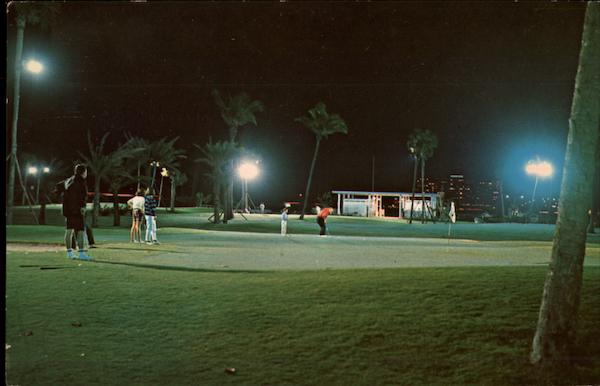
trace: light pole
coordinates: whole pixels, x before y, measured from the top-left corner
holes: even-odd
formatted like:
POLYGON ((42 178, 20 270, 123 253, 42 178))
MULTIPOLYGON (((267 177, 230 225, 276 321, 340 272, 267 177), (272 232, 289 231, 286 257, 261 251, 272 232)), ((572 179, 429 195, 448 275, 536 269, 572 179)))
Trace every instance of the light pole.
POLYGON ((40 185, 41 179, 43 174, 46 174, 50 172, 50 169, 47 167, 43 167, 41 171, 38 175, 37 181, 36 196, 36 204, 39 204, 39 197, 40 185))
POLYGON ((155 176, 157 167, 161 166, 159 161, 153 161, 149 164, 152 168, 151 186, 152 187, 154 187, 155 176))
MULTIPOLYGON (((31 166, 27 168, 26 183, 28 179, 27 177, 30 175, 35 176, 38 174, 38 168, 34 166, 31 166)), ((30 187, 26 184, 27 193, 25 194, 29 194, 30 187)), ((30 201, 31 199, 33 197, 30 197, 30 201)))
POLYGON ((161 180, 159 192, 159 198, 158 207, 160 207, 160 203, 162 198, 163 178, 165 177, 169 177, 169 174, 167 169, 163 167, 161 173, 161 180))
MULTIPOLYGON (((9 174, 7 200, 7 224, 12 224, 14 200, 14 188, 16 169, 17 143, 17 134, 20 98, 20 90, 21 70, 23 66, 28 71, 38 74, 43 71, 43 65, 39 62, 34 60, 30 60, 25 63, 22 62, 22 44, 17 44, 15 56, 15 72, 13 100, 13 110, 11 134, 12 134, 11 143, 9 174)), ((22 42, 23 36, 23 31, 20 27, 18 31, 22 42)))
POLYGON ((546 161, 542 161, 538 158, 535 160, 530 160, 525 167, 525 170, 527 174, 535 176, 535 182, 531 201, 531 205, 529 211, 529 215, 533 211, 535 200, 535 196, 538 183, 538 179, 549 177, 553 174, 553 168, 551 164, 546 161))
POLYGON ((243 212, 249 212, 249 207, 248 203, 249 199, 247 182, 257 177, 259 173, 259 170, 257 166, 258 161, 252 162, 248 162, 246 161, 241 163, 238 169, 238 173, 242 180, 242 197, 241 201, 243 204, 243 212))

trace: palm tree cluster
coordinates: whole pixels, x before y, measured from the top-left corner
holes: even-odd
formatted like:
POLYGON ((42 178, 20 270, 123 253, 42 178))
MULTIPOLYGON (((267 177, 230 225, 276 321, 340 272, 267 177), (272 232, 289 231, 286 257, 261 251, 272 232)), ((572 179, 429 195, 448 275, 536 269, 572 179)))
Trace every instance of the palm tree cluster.
POLYGON ((214 209, 212 219, 215 224, 221 222, 221 215, 222 211, 221 206, 222 197, 228 181, 230 173, 229 166, 237 151, 237 147, 234 142, 228 141, 219 141, 214 143, 210 139, 209 142, 203 146, 195 145, 201 151, 203 156, 197 159, 196 162, 203 163, 207 165, 210 169, 205 175, 210 181, 212 185, 213 205, 214 209))
POLYGON ((411 134, 407 142, 407 148, 414 158, 414 167, 410 216, 409 223, 412 224, 415 194, 417 169, 419 162, 421 166, 421 197, 422 201, 421 210, 421 219, 423 224, 425 221, 425 210, 426 204, 424 196, 425 192, 424 184, 425 178, 425 164, 428 159, 432 157, 438 144, 437 136, 429 130, 416 129, 411 134))
MULTIPOLYGON (((226 222, 233 217, 233 187, 235 159, 240 157, 246 150, 239 146, 236 140, 240 128, 249 124, 257 125, 256 113, 264 111, 264 107, 261 101, 251 99, 246 93, 240 93, 225 100, 216 89, 213 93, 216 104, 219 108, 223 119, 229 129, 228 134, 228 140, 220 141, 213 143, 211 139, 205 146, 195 145, 203 155, 195 161, 206 164, 211 169, 206 175, 210 180, 213 187, 214 213, 211 220, 216 223, 221 222, 221 206, 222 204, 223 221, 226 222)), ((307 183, 302 213, 300 218, 303 219, 306 209, 320 144, 322 140, 335 133, 347 133, 348 129, 343 119, 337 114, 329 114, 324 103, 320 102, 315 107, 310 109, 307 116, 299 117, 295 121, 301 123, 313 132, 316 138, 316 143, 307 183)))
MULTIPOLYGON (((105 151, 105 146, 109 133, 104 134, 97 146, 88 131, 88 153, 77 152, 81 159, 87 166, 90 172, 94 177, 94 193, 92 219, 92 227, 97 226, 100 204, 100 185, 103 180, 109 183, 110 190, 113 195, 114 217, 114 225, 120 225, 118 193, 124 186, 136 183, 138 189, 143 185, 152 186, 154 179, 151 173, 155 175, 156 169, 150 164, 151 160, 159 162, 181 181, 184 175, 180 170, 179 160, 186 157, 184 151, 175 147, 176 138, 170 140, 163 138, 154 142, 149 142, 144 139, 126 134, 126 141, 115 150, 111 152, 105 151), (142 176, 141 172, 145 170, 145 176, 142 176)), ((174 201, 175 190, 172 186, 172 196, 170 200, 174 201)))

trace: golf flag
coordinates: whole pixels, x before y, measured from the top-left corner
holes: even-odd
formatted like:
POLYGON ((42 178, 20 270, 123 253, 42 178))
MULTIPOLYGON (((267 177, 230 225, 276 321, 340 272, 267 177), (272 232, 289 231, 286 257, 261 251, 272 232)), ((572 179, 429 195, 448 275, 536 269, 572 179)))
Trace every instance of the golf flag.
POLYGON ((449 216, 451 223, 455 223, 456 221, 456 215, 454 202, 451 202, 450 210, 449 212, 449 216))

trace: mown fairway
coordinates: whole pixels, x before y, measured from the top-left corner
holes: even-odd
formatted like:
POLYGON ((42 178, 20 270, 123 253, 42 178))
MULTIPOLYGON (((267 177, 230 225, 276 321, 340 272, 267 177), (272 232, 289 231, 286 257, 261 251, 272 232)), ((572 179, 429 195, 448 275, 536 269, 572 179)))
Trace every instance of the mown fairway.
MULTIPOLYGON (((277 218, 234 222, 217 230, 185 229, 186 216, 198 217, 198 213, 171 215, 169 228, 165 215, 159 232, 160 246, 130 245, 126 228, 107 227, 95 230, 100 248, 92 250, 95 262, 67 261, 59 244, 63 229, 58 226, 8 226, 7 278, 6 359, 8 385, 80 385, 101 384, 154 385, 373 384, 543 384, 526 361, 534 331, 551 244, 544 239, 553 232, 550 226, 495 225, 494 232, 476 224, 460 224, 464 232, 481 235, 467 240, 432 238, 438 224, 412 228, 426 237, 374 237, 337 235, 375 227, 395 233, 407 224, 332 218, 333 236, 322 238, 304 233, 283 237, 265 230, 277 231, 277 218), (255 224, 262 233, 227 232, 233 224, 250 231, 255 224), (224 373, 226 367, 236 367, 235 375, 224 373), (519 241, 511 241, 510 235, 520 233, 519 241), (522 229, 536 229, 527 235, 522 229)), ((574 373, 562 373, 558 381, 571 384, 600 384, 600 272, 600 245, 594 237, 588 243, 574 373)), ((315 230, 317 225, 312 220, 297 223, 297 229, 315 230)))

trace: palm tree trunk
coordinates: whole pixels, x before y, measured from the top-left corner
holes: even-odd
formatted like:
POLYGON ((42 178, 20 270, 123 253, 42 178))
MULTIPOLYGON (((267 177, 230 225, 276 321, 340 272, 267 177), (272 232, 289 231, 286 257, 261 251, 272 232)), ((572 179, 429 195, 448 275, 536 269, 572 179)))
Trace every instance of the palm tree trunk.
POLYGON ((120 219, 119 202, 118 191, 114 191, 113 194, 113 203, 114 215, 113 226, 120 226, 120 219))
POLYGON ((422 209, 421 218, 423 225, 425 222, 425 199, 424 195, 425 191, 424 185, 425 169, 425 158, 421 156, 421 189, 422 197, 421 195, 422 203, 422 209))
POLYGON ((596 160, 596 172, 594 178, 594 188, 592 198, 590 218, 589 219, 588 233, 594 234, 596 225, 597 217, 600 205, 600 149, 597 149, 596 160))
MULTIPOLYGON (((229 220, 234 218, 234 205, 233 203, 234 199, 233 195, 234 175, 234 162, 233 158, 230 162, 229 179, 226 188, 224 192, 224 201, 225 205, 224 214, 224 221, 225 223, 229 220)), ((230 143, 235 143, 238 131, 238 127, 234 126, 230 126, 229 131, 230 143)))
POLYGON ((228 220, 233 219, 234 216, 233 211, 234 210, 233 205, 233 194, 234 176, 233 172, 234 164, 233 166, 234 161, 232 160, 230 165, 231 171, 229 179, 225 192, 226 209, 225 218, 228 220))
POLYGON ((580 299, 589 205, 592 198, 592 188, 591 183, 595 169, 595 157, 599 139, 600 107, 600 3, 589 2, 587 6, 578 68, 573 99, 559 204, 558 217, 553 245, 550 269, 545 282, 536 331, 532 347, 531 362, 548 371, 560 364, 570 363, 570 351, 574 342, 575 330, 580 299))
POLYGON ((499 180, 499 192, 501 200, 501 221, 504 222, 505 220, 505 208, 504 199, 503 188, 503 184, 502 180, 499 180))
POLYGON ((92 227, 95 228, 98 226, 98 220, 100 205, 100 180, 99 176, 96 176, 96 179, 94 183, 94 197, 93 202, 92 223, 92 227))
POLYGON ((161 202, 162 198, 162 194, 163 182, 164 178, 161 174, 161 179, 159 191, 159 196, 158 205, 156 206, 160 207, 161 202))
POLYGON ((18 119, 20 99, 20 89, 21 67, 24 32, 26 23, 24 17, 18 17, 17 22, 16 50, 15 55, 15 62, 14 64, 15 70, 13 106, 11 147, 9 174, 6 215, 7 225, 11 225, 13 221, 14 193, 15 183, 17 148, 17 135, 18 119))
POLYGON ((217 181, 213 181, 213 192, 214 200, 213 219, 213 223, 217 225, 220 221, 220 189, 219 184, 221 184, 217 181))
POLYGON ((412 193, 411 204, 410 213, 409 224, 412 224, 413 217, 414 203, 415 197, 416 183, 416 179, 418 163, 418 159, 415 155, 414 158, 414 167, 413 176, 412 193))
POLYGON ((38 221, 39 225, 46 225, 46 203, 44 200, 40 205, 38 221))
POLYGON ((170 211, 173 212, 175 211, 175 200, 176 190, 176 186, 173 180, 173 178, 170 179, 171 185, 170 206, 170 211))
POLYGON ((317 137, 316 142, 315 149, 312 161, 306 188, 305 193, 303 206, 302 211, 300 216, 300 220, 303 220, 305 215, 308 202, 309 198, 309 194, 312 180, 313 174, 317 159, 320 142, 321 138, 317 137))
POLYGON ((136 190, 138 190, 140 189, 141 179, 141 164, 138 160, 137 167, 137 185, 136 190))

